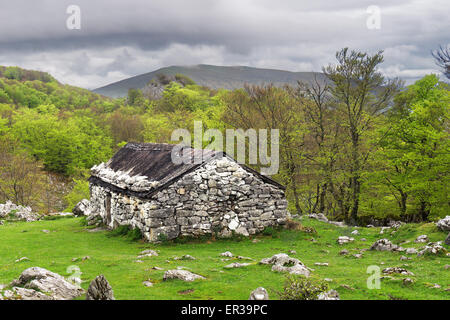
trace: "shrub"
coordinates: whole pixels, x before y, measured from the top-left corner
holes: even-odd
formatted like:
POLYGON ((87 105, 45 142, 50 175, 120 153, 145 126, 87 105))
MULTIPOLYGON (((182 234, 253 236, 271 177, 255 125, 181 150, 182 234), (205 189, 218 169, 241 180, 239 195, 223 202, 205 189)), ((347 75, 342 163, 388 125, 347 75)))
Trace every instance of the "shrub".
POLYGON ((126 225, 121 225, 109 232, 108 236, 111 237, 119 236, 128 238, 131 241, 137 241, 142 239, 143 237, 142 233, 139 228, 133 228, 132 226, 126 225))
POLYGON ((273 236, 275 232, 275 229, 272 227, 266 227, 262 232, 263 235, 266 236, 273 236))
POLYGON ((319 294, 328 291, 329 287, 327 283, 322 280, 316 280, 307 278, 303 276, 288 275, 284 284, 283 291, 281 292, 276 292, 280 299, 281 300, 317 300, 319 294))

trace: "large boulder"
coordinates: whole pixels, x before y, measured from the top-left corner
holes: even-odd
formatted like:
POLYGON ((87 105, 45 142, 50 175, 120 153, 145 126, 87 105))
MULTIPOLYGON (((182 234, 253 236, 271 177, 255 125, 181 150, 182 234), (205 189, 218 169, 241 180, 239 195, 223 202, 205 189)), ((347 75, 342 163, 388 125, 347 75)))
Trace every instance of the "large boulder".
POLYGON ((446 216, 446 217, 440 220, 436 223, 436 225, 440 230, 445 231, 450 231, 450 216, 446 216))
POLYGON ((398 249, 402 249, 400 247, 392 243, 390 240, 386 239, 379 239, 381 240, 377 240, 371 247, 370 250, 383 251, 402 251, 398 249))
POLYGON ((441 244, 441 242, 435 242, 437 243, 430 242, 418 252, 418 256, 431 255, 444 255, 448 252, 447 251, 441 244))
POLYGON ((83 199, 74 207, 72 211, 75 216, 89 216, 91 212, 90 209, 90 201, 86 199, 83 199))
POLYGON ((15 294, 21 299, 33 299, 41 300, 44 298, 47 300, 70 300, 75 298, 84 293, 84 290, 77 286, 67 281, 60 275, 39 267, 32 267, 23 271, 18 279, 12 281, 11 285, 15 294), (48 296, 43 298, 42 294, 48 296))
POLYGON ((272 271, 277 272, 285 272, 291 274, 299 275, 303 275, 309 277, 310 273, 309 269, 300 261, 298 259, 290 257, 286 254, 280 253, 268 258, 263 259, 258 263, 263 264, 272 264, 272 271))
POLYGON ((251 292, 249 299, 250 300, 269 300, 269 296, 267 291, 266 289, 262 287, 258 287, 258 288, 251 292))
POLYGON ((106 279, 103 275, 99 275, 91 282, 86 295, 86 300, 115 300, 113 291, 110 285, 106 279))
POLYGON ((0 218, 10 219, 15 220, 21 220, 29 222, 38 220, 42 217, 37 213, 33 212, 30 207, 26 207, 12 203, 11 201, 8 201, 4 204, 0 204, 0 218))
POLYGON ((194 281, 198 279, 205 279, 205 277, 198 275, 186 270, 174 269, 176 270, 169 270, 164 273, 163 280, 165 281, 171 279, 178 279, 189 282, 194 281))

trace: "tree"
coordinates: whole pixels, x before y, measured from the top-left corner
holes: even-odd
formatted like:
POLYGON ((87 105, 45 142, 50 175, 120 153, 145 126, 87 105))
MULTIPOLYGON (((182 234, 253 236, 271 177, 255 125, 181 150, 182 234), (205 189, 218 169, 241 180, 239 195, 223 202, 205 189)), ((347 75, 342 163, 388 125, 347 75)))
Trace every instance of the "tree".
POLYGON ((430 215, 440 216, 448 213, 449 205, 448 194, 450 154, 449 125, 450 95, 448 86, 440 82, 436 75, 429 75, 419 80, 396 98, 396 104, 389 116, 389 127, 382 132, 381 154, 388 171, 385 174, 384 180, 396 193, 401 213, 407 220, 424 221, 428 220, 430 215), (413 204, 414 208, 410 217, 406 217, 408 200, 413 204))
POLYGON ((28 206, 33 205, 40 199, 39 194, 44 181, 44 176, 41 170, 41 164, 35 161, 23 150, 21 150, 18 141, 4 138, 0 142, 0 197, 2 201, 9 200, 16 204, 28 206))
POLYGON ((278 175, 283 182, 288 186, 288 190, 293 196, 296 211, 301 215, 302 211, 300 201, 298 178, 303 151, 303 140, 304 134, 302 126, 303 110, 302 100, 295 99, 288 91, 292 91, 292 88, 287 87, 283 88, 278 88, 271 84, 263 86, 253 85, 245 85, 244 89, 238 89, 230 93, 224 97, 225 109, 223 113, 223 121, 230 127, 246 130, 251 129, 266 129, 270 132, 271 129, 279 129, 280 171, 278 175))
POLYGON ((441 46, 440 46, 438 50, 432 51, 432 54, 434 58, 437 65, 441 68, 444 75, 449 79, 450 79, 450 49, 449 47, 445 48, 441 46))
POLYGON ((377 66, 383 62, 382 50, 373 55, 356 51, 349 51, 347 47, 336 53, 337 65, 325 67, 323 71, 328 78, 333 81, 330 91, 334 98, 339 112, 343 115, 345 130, 349 143, 348 148, 349 159, 347 168, 345 173, 348 180, 347 190, 342 190, 344 194, 332 189, 332 194, 339 195, 340 202, 348 196, 350 199, 349 206, 342 205, 343 214, 348 221, 357 222, 361 187, 361 172, 364 168, 368 153, 368 149, 363 146, 364 135, 369 129, 374 119, 380 115, 382 111, 388 107, 399 86, 398 80, 386 80, 382 74, 377 70, 377 66))

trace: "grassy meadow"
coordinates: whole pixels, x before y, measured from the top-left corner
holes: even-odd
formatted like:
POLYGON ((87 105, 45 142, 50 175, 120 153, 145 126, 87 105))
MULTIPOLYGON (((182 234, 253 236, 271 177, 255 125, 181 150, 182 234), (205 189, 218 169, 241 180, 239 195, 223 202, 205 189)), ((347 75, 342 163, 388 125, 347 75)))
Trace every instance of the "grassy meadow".
POLYGON ((0 284, 7 284, 28 267, 39 266, 68 277, 72 275, 70 266, 77 266, 81 272, 82 286, 85 290, 97 275, 103 274, 112 286, 116 299, 248 299, 250 292, 260 286, 266 287, 272 300, 277 298, 275 291, 281 291, 286 275, 271 271, 271 266, 258 264, 259 260, 280 252, 297 251, 290 256, 297 258, 313 270, 310 277, 319 279, 330 278, 330 288, 336 289, 342 299, 449 299, 450 270, 443 267, 450 263, 450 257, 440 257, 407 255, 413 259, 406 261, 399 261, 403 253, 366 251, 360 260, 351 255, 370 247, 376 239, 387 238, 397 244, 410 240, 401 246, 419 248, 425 244, 413 243, 418 235, 427 234, 432 242, 445 240, 446 234, 438 230, 433 223, 403 225, 395 234, 380 234, 380 228, 358 228, 360 235, 351 235, 352 227, 339 227, 307 218, 302 219, 302 225, 314 228, 318 233, 309 233, 292 230, 282 230, 248 239, 209 240, 180 243, 151 244, 139 241, 133 241, 124 236, 111 237, 108 230, 97 231, 85 226, 81 218, 64 218, 34 222, 6 222, 0 226, 0 284), (395 279, 381 279, 381 289, 368 289, 366 284, 369 275, 366 268, 371 265, 377 265, 382 269, 399 265, 414 273, 415 284, 406 286, 400 281, 408 276, 394 275, 395 279), (195 273, 205 276, 206 280, 187 282, 179 280, 162 281, 164 271, 151 269, 155 266, 167 270, 182 266, 195 273), (235 255, 253 258, 251 266, 225 270, 224 265, 234 262, 246 262, 234 258, 223 262, 220 253, 230 251, 235 255), (136 262, 138 254, 145 249, 153 249, 159 251, 159 256, 142 258, 142 263, 136 262), (338 245, 335 240, 342 235, 355 237, 354 243, 338 245), (182 260, 174 259, 187 254, 194 256, 197 260, 182 260), (151 287, 146 287, 141 283, 147 279, 155 284, 151 287), (351 253, 345 256, 338 253, 345 248, 351 253), (315 266, 316 262, 327 262, 330 266, 315 266), (14 262, 23 256, 30 259, 19 262, 14 262), (441 288, 431 288, 435 284, 439 284, 441 288))

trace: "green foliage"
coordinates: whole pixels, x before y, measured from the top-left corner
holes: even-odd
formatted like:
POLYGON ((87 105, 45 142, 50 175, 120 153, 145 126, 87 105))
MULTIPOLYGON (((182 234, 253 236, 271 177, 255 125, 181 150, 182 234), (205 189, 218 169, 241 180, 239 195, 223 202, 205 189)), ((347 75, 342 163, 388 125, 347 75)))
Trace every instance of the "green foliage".
POLYGON ((85 199, 89 199, 90 195, 89 184, 86 178, 86 176, 82 177, 84 178, 78 179, 73 179, 73 183, 74 183, 72 190, 64 197, 65 202, 66 200, 67 206, 66 211, 71 212, 76 205, 77 204, 82 200, 85 199))
POLYGON ((108 237, 122 237, 127 239, 130 241, 136 241, 140 240, 144 237, 143 236, 141 232, 138 228, 133 228, 132 226, 126 225, 120 225, 108 233, 108 237))
POLYGON ((435 75, 429 75, 418 81, 397 97, 396 105, 390 114, 388 121, 388 127, 380 130, 382 138, 378 154, 383 165, 383 172, 376 174, 376 179, 380 182, 384 182, 385 186, 391 190, 393 197, 398 203, 402 214, 418 215, 423 218, 445 216, 449 211, 448 190, 449 180, 450 148, 448 126, 450 99, 450 94, 448 88, 441 84, 435 75))
POLYGON ((287 275, 283 288, 283 291, 277 293, 281 301, 282 300, 316 300, 320 294, 329 290, 329 286, 325 281, 321 280, 316 280, 311 278, 307 278, 303 276, 287 275))
POLYGON ((112 142, 110 138, 96 125, 93 118, 85 116, 80 116, 74 115, 66 120, 61 120, 54 113, 54 109, 46 107, 41 107, 36 110, 25 109, 19 110, 16 114, 16 120, 11 129, 11 134, 22 143, 29 152, 38 159, 42 160, 47 170, 62 173, 68 175, 76 174, 81 169, 87 169, 100 162, 107 160, 112 154, 111 146, 112 142))

